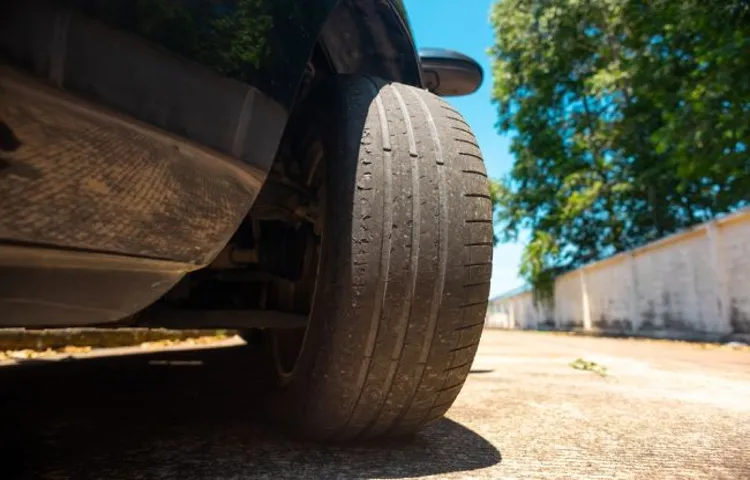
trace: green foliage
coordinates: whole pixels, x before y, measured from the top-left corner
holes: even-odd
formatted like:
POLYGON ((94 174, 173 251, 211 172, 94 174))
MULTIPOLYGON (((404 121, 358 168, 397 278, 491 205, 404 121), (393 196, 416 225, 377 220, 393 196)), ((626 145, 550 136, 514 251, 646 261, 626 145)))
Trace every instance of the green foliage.
POLYGON ((634 247, 747 204, 750 193, 750 79, 750 8, 745 0, 717 3, 694 0, 500 0, 491 11, 497 41, 493 48, 494 98, 499 116, 498 130, 513 134, 512 150, 515 160, 510 174, 493 187, 499 241, 516 240, 520 231, 530 232, 520 272, 539 291, 549 290, 556 274, 634 247))
MULTIPOLYGON (((505 189, 505 185, 494 180, 490 179, 490 193, 493 216, 497 210, 502 203, 506 201, 504 197, 507 193, 507 190, 505 189)), ((502 240, 498 235, 497 231, 495 231, 493 237, 493 244, 496 245, 502 240)))

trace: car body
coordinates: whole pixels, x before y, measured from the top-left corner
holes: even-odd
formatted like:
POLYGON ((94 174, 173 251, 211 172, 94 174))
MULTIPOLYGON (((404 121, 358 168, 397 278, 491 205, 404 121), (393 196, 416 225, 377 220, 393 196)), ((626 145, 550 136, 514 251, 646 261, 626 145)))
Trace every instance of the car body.
POLYGON ((484 324, 492 260, 491 196, 481 152, 468 122, 440 96, 475 92, 482 80, 482 69, 466 55, 440 50, 417 52, 401 0, 31 0, 3 5, 0 32, 0 327, 118 327, 237 328, 259 356, 273 388, 268 414, 295 434, 320 441, 409 435, 448 411, 468 375, 484 324))
POLYGON ((122 321, 162 297, 188 273, 206 267, 220 254, 252 207, 269 173, 290 117, 317 65, 324 63, 335 73, 361 73, 422 87, 422 68, 401 0, 236 0, 146 0, 70 0, 50 2, 32 0, 4 4, 0 30, 3 63, 0 67, 0 116, 2 136, 0 159, 0 326, 44 326, 99 325, 122 321))

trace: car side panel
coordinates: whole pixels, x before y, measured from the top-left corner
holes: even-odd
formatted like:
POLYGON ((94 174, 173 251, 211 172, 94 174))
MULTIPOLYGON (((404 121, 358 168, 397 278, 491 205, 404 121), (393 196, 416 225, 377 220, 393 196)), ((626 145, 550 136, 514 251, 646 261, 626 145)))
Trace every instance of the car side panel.
POLYGON ((0 183, 0 250, 22 246, 32 253, 54 250, 70 260, 55 256, 55 277, 47 277, 42 290, 35 280, 47 268, 36 262, 25 275, 16 261, 10 269, 3 264, 15 254, 0 254, 0 311, 14 313, 0 317, 0 325, 57 324, 112 322, 136 311, 165 293, 184 273, 208 264, 224 247, 252 206, 269 170, 294 103, 308 58, 319 39, 326 38, 339 45, 329 51, 344 74, 361 69, 410 84, 421 81, 410 35, 391 3, 372 0, 226 0, 30 0, 0 2, 0 183), (112 284, 104 291, 87 287, 87 282, 102 282, 107 273, 80 260, 85 254, 101 254, 124 259, 168 261, 174 264, 165 277, 162 263, 156 263, 123 283, 121 292, 112 284), (88 291, 92 292, 65 303, 53 298, 53 291, 88 291), (333 25, 334 12, 350 12, 348 25, 333 25), (135 300, 133 277, 143 283, 135 300), (347 46, 345 35, 358 38, 347 46), (350 13, 368 14, 367 20, 350 13), (6 282, 12 276, 24 282, 6 282))

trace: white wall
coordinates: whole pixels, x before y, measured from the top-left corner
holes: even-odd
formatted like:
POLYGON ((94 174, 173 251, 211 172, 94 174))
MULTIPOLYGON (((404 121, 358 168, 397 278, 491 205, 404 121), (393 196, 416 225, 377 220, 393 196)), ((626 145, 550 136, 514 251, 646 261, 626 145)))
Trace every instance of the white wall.
POLYGON ((486 326, 491 327, 500 328, 537 329, 550 324, 553 320, 553 315, 551 311, 535 303, 531 292, 524 292, 507 298, 507 301, 494 301, 490 302, 487 313, 486 326))
POLYGON ((487 322, 489 327, 534 329, 547 322, 563 329, 597 330, 656 336, 719 336, 731 334, 750 334, 750 208, 740 212, 674 235, 632 251, 615 256, 568 273, 555 279, 553 306, 535 306, 531 292, 524 292, 490 301, 487 322))

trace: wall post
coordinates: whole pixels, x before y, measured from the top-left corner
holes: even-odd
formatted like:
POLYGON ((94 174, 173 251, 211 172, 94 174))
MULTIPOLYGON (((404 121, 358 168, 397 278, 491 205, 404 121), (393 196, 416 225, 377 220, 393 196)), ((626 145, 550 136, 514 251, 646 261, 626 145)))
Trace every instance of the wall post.
POLYGON ((587 277, 585 268, 582 268, 579 275, 581 292, 582 317, 583 323, 583 327, 584 331, 590 331, 592 327, 590 308, 589 298, 587 284, 587 277))
POLYGON ((728 333, 732 333, 731 312, 731 302, 727 268, 722 247, 722 235, 721 228, 714 220, 706 225, 706 231, 709 242, 710 253, 715 275, 717 300, 719 316, 719 330, 728 333))
POLYGON ((630 323, 634 332, 640 329, 642 323, 642 319, 638 308, 639 304, 638 281, 636 262, 634 253, 630 253, 627 258, 627 263, 631 278, 629 293, 629 303, 628 301, 629 311, 630 323))

